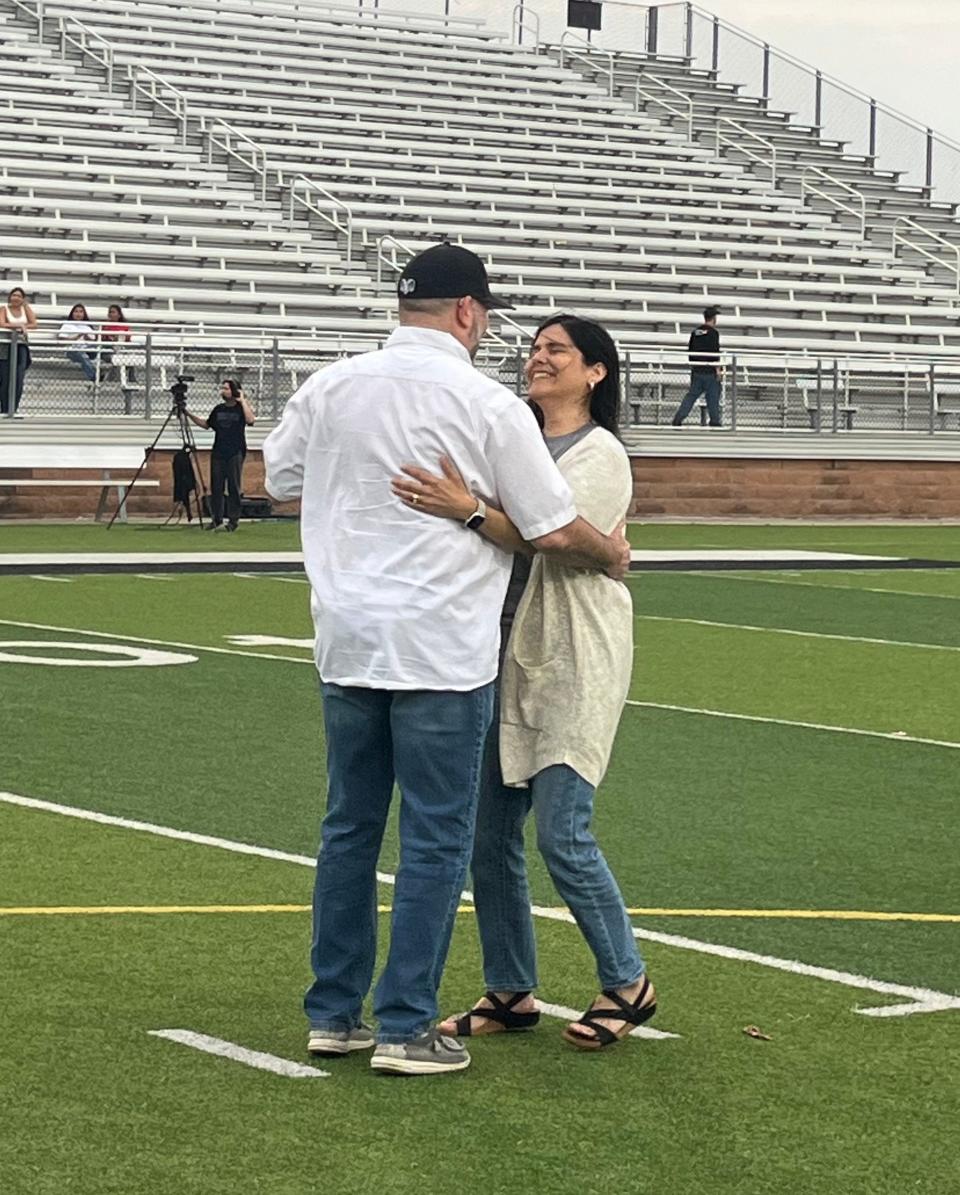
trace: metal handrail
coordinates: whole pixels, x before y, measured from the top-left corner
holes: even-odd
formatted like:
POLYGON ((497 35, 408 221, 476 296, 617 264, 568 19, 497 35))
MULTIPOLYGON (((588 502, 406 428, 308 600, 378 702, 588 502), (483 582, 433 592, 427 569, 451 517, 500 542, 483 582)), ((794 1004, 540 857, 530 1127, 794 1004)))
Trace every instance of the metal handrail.
POLYGON ((639 111, 639 98, 641 94, 649 102, 657 104, 672 114, 680 117, 686 121, 687 127, 687 139, 693 141, 694 109, 692 95, 685 93, 660 77, 648 73, 644 75, 638 75, 635 80, 635 97, 634 104, 635 110, 639 111), (686 105, 685 112, 654 93, 641 87, 640 82, 641 77, 653 80, 658 86, 679 97, 686 105))
MULTIPOLYGON (((376 240, 377 270, 377 284, 383 283, 382 266, 385 264, 396 271, 400 272, 402 268, 395 253, 388 257, 384 249, 388 244, 410 256, 414 256, 416 252, 414 247, 387 233, 376 240)), ((531 334, 529 329, 525 328, 503 312, 499 310, 498 317, 502 322, 511 326, 518 333, 518 345, 521 340, 529 340, 531 334)), ((495 332, 490 330, 487 335, 497 343, 506 348, 513 348, 510 344, 495 332)))
POLYGON ((570 50, 565 44, 568 40, 575 41, 589 49, 594 54, 606 59, 607 65, 605 72, 608 78, 608 93, 612 98, 615 94, 615 55, 611 52, 595 46, 586 39, 568 29, 561 37, 559 45, 560 51, 560 59, 559 64, 562 69, 565 64, 565 56, 585 62, 596 70, 596 64, 591 57, 575 50, 570 50))
POLYGON ((43 0, 35 0, 35 3, 31 4, 25 0, 11 0, 15 8, 19 9, 36 22, 38 27, 38 36, 41 41, 43 40, 44 23, 44 17, 43 0))
POLYGON ((891 252, 896 255, 898 243, 903 245, 938 265, 951 271, 956 277, 956 291, 960 296, 960 247, 947 239, 906 216, 899 216, 894 223, 891 242, 891 252), (900 225, 906 225, 920 234, 945 247, 955 259, 955 263, 951 263, 947 254, 935 254, 899 232, 900 225))
POLYGON ((133 65, 128 68, 128 78, 130 85, 130 100, 132 109, 135 113, 138 90, 153 103, 175 119, 179 127, 181 145, 187 145, 188 121, 191 113, 187 96, 165 78, 147 67, 140 65, 133 65), (158 88, 174 97, 174 107, 163 97, 158 88), (150 86, 139 81, 142 75, 147 78, 150 86))
POLYGON ((540 46, 540 18, 538 13, 529 7, 522 1, 516 4, 513 10, 511 33, 515 44, 522 47, 527 18, 530 18, 534 39, 532 48, 536 51, 540 46))
POLYGON ((866 198, 862 192, 819 167, 810 165, 801 172, 800 182, 801 188, 801 201, 806 202, 807 193, 813 194, 831 203, 839 209, 855 216, 860 222, 860 240, 866 240, 866 198), (859 208, 854 208, 827 192, 806 182, 808 174, 815 174, 833 186, 851 195, 858 202, 859 208))
POLYGON ((214 145, 219 148, 230 157, 234 158, 257 175, 260 179, 260 198, 265 201, 269 171, 269 163, 266 149, 260 145, 247 135, 220 118, 215 118, 211 121, 201 120, 201 127, 207 143, 207 158, 208 164, 212 163, 214 145), (248 160, 232 146, 234 139, 249 147, 251 156, 248 160), (225 137, 219 141, 216 136, 217 129, 224 129, 225 137))
POLYGON ((735 148, 751 159, 769 168, 771 173, 771 187, 777 187, 776 145, 762 136, 729 117, 720 117, 716 124, 715 131, 716 152, 719 156, 721 143, 735 148), (768 151, 768 158, 754 152, 735 138, 724 136, 721 130, 721 126, 734 128, 741 134, 758 142, 768 151))
POLYGON ((68 42, 105 68, 107 88, 112 90, 114 70, 114 50, 113 45, 95 31, 89 29, 72 15, 65 15, 58 18, 58 25, 60 36, 60 57, 65 60, 68 42), (99 57, 88 45, 88 40, 103 46, 103 57, 99 57), (80 34, 71 36, 70 27, 74 28, 80 34))
MULTIPOLYGON (((814 78, 818 76, 825 83, 857 99, 876 106, 878 111, 891 116, 911 126, 916 130, 925 134, 930 131, 925 124, 892 107, 879 102, 869 95, 829 74, 818 70, 809 63, 777 47, 772 46, 740 27, 693 3, 683 3, 682 7, 712 22, 716 21, 719 28, 730 31, 760 49, 769 49, 778 57, 814 78)), ((936 131, 936 139, 960 152, 960 142, 936 131)))
POLYGON ((295 204, 299 203, 346 236, 347 244, 346 258, 349 263, 352 259, 353 231, 354 219, 352 209, 325 188, 314 182, 302 174, 298 174, 289 181, 289 216, 293 221, 295 204), (297 194, 298 186, 306 187, 308 191, 318 193, 332 205, 334 214, 326 212, 306 198, 297 194), (338 209, 345 213, 345 223, 341 223, 335 215, 338 209))

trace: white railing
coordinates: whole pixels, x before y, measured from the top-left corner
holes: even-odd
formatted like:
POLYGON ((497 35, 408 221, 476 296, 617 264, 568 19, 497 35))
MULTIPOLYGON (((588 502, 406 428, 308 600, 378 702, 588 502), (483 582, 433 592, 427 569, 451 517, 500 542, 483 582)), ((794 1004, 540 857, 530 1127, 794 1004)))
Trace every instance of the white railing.
POLYGON ((218 117, 210 121, 200 120, 207 146, 207 162, 212 165, 214 148, 219 149, 229 157, 233 158, 255 174, 260 181, 260 198, 265 201, 270 169, 266 150, 251 138, 218 117), (247 147, 249 157, 245 157, 239 147, 247 147))
POLYGON ((298 203, 346 237, 346 256, 348 263, 352 261, 353 249, 353 230, 354 220, 352 210, 347 204, 323 187, 301 174, 292 178, 289 183, 289 216, 292 222, 295 216, 295 207, 298 203), (330 209, 326 210, 297 191, 304 190, 311 195, 319 195, 330 209))
POLYGON ((840 210, 853 215, 859 223, 860 240, 866 240, 866 198, 862 192, 819 167, 809 166, 802 171, 800 180, 801 190, 801 201, 806 203, 808 194, 817 196, 840 210), (808 181, 809 175, 814 175, 835 188, 852 197, 857 206, 852 206, 840 199, 835 195, 808 181))
POLYGON ((561 37, 559 47, 560 51, 559 64, 562 69, 568 59, 586 63, 592 70, 607 75, 608 93, 612 98, 615 94, 615 55, 611 52, 597 47, 587 40, 568 29, 561 37), (581 49, 570 49, 569 42, 576 42, 578 46, 586 47, 591 53, 584 53, 581 49), (598 65, 597 58, 605 60, 606 66, 598 65))
POLYGON ((646 73, 638 76, 635 81, 634 98, 635 110, 640 111, 640 97, 650 103, 657 105, 672 115, 685 121, 688 141, 693 141, 694 121, 694 103, 691 95, 683 92, 662 78, 646 73), (641 79, 650 79, 660 88, 674 96, 678 97, 684 107, 682 107, 641 86, 641 79))
POLYGON ((896 256, 898 245, 904 246, 935 264, 953 273, 955 280, 955 289, 960 296, 960 246, 920 224, 909 217, 901 216, 894 223, 891 242, 891 251, 896 256), (934 242, 940 247, 940 251, 933 251, 924 247, 915 240, 900 231, 902 225, 910 228, 913 232, 934 242))
POLYGON ((815 130, 820 138, 847 143, 845 153, 865 156, 873 168, 906 175, 901 184, 922 187, 928 196, 952 203, 960 202, 960 143, 887 105, 693 3, 666 3, 637 6, 633 38, 618 28, 627 49, 637 49, 645 37, 645 52, 652 55, 678 55, 695 68, 710 70, 718 81, 742 85, 745 94, 762 97, 769 107, 794 114, 796 123, 815 130))
POLYGON ((722 147, 732 148, 770 171, 771 187, 777 187, 777 158, 775 144, 732 118, 722 117, 717 120, 715 128, 715 152, 720 155, 722 147), (757 153, 744 144, 743 137, 764 147, 765 154, 757 153), (726 130, 735 130, 735 135, 730 135, 726 130))
POLYGON ((532 47, 535 52, 539 48, 540 40, 540 18, 538 13, 521 1, 513 8, 511 34, 514 44, 523 47, 525 34, 528 28, 532 31, 533 39, 532 47))
POLYGON ((131 109, 136 113, 138 96, 145 98, 154 106, 164 112, 176 122, 178 134, 182 146, 186 146, 189 128, 190 109, 186 95, 166 79, 149 68, 141 65, 133 65, 128 68, 129 89, 131 109))
POLYGON ((10 0, 14 6, 37 24, 39 40, 43 41, 44 25, 44 15, 43 0, 35 0, 34 4, 26 0, 10 0))
POLYGON ((58 22, 60 53, 61 60, 67 57, 68 48, 72 47, 93 60, 105 69, 107 88, 112 89, 114 73, 114 53, 113 46, 99 34, 89 29, 74 17, 69 15, 60 17, 58 22))

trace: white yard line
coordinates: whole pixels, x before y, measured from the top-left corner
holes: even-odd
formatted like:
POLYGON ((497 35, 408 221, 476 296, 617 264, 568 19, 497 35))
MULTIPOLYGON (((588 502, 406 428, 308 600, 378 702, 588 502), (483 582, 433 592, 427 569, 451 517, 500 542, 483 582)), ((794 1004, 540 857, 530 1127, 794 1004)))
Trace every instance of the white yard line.
POLYGON ((718 572, 698 572, 692 575, 709 578, 719 578, 729 581, 819 588, 825 590, 858 593, 866 592, 870 593, 927 598, 935 598, 943 600, 960 600, 960 594, 943 594, 920 591, 911 591, 878 587, 834 585, 803 580, 783 580, 776 577, 731 575, 718 572))
POLYGON ((251 573, 233 572, 232 576, 239 579, 262 580, 303 585, 309 585, 310 581, 306 578, 302 578, 276 575, 271 573, 251 573))
MULTIPOLYGON (((891 1017, 960 1008, 960 998, 929 989, 887 982, 860 975, 755 953, 726 946, 634 927, 635 937, 683 949, 737 961, 745 962, 888 996, 901 996, 905 1002, 898 1005, 853 1009, 862 1015, 891 1017)), ((0 802, 103 824, 261 857, 313 867, 314 858, 139 821, 0 791, 0 802)), ((537 917, 570 923, 575 921, 567 910, 532 906, 532 912, 537 917)), ((395 877, 388 873, 377 872, 378 881, 387 884, 395 884, 395 877)), ((464 892, 464 899, 472 901, 472 894, 464 892)))
POLYGON ((50 576, 37 574, 35 575, 30 575, 30 579, 39 581, 61 583, 72 583, 73 578, 67 577, 50 576))
MULTIPOLYGON (((960 743, 895 733, 768 717, 663 703, 628 700, 627 705, 762 723, 768 723, 819 731, 833 732, 929 745, 954 749, 960 747, 960 743)), ((275 654, 231 648, 164 640, 88 630, 81 628, 57 626, 0 619, 0 625, 70 634, 193 651, 301 664, 315 666, 312 657, 275 654)), ((263 636, 259 639, 273 643, 277 641, 276 636, 263 636)), ((290 640, 292 644, 307 646, 309 640, 290 640)))
POLYGON ((225 1040, 183 1029, 148 1030, 149 1035, 171 1041, 213 1055, 229 1059, 247 1066, 289 1078, 314 1078, 329 1077, 329 1073, 313 1067, 291 1061, 265 1052, 255 1051, 225 1040))
POLYGON ((807 631, 789 628, 732 623, 683 617, 635 614, 636 620, 675 623, 758 633, 776 634, 797 637, 860 643, 873 645, 892 646, 911 649, 960 653, 960 646, 901 641, 880 638, 807 631))
MULTIPOLYGON (((565 1006, 544 1002, 538 999, 536 1003, 539 1010, 546 1015, 554 1017, 569 1022, 577 1021, 582 1016, 582 1012, 565 1006)), ((678 1039, 680 1035, 657 1030, 641 1024, 630 1031, 630 1036, 655 1040, 678 1039)))
POLYGON ((304 664, 315 664, 312 658, 279 655, 206 645, 190 644, 178 641, 171 641, 69 627, 51 625, 5 619, 0 619, 0 625, 29 629, 75 634, 90 637, 156 646, 178 647, 186 650, 257 659, 288 661, 304 664))
POLYGON ((893 741, 928 745, 951 749, 960 749, 960 742, 947 741, 914 736, 898 732, 882 732, 824 724, 715 710, 711 709, 628 699, 626 703, 629 706, 664 710, 704 716, 785 726, 825 732, 829 732, 884 739, 893 741))

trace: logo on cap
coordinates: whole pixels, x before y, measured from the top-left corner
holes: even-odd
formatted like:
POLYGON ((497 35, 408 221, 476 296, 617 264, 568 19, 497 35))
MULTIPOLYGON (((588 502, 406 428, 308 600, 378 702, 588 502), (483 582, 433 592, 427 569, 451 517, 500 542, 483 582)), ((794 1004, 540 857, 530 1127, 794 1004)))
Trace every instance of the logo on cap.
POLYGON ((415 292, 417 283, 415 279, 411 278, 402 278, 399 283, 399 293, 404 296, 409 296, 415 292))

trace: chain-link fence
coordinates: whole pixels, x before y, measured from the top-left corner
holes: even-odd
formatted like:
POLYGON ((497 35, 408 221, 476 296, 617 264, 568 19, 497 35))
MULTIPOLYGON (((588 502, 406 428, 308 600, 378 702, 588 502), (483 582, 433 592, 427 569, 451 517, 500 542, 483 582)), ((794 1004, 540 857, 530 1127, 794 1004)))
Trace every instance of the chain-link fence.
MULTIPOLYGON (((264 423, 278 419, 286 402, 312 373, 348 355, 381 347, 383 339, 255 338, 245 344, 211 338, 146 332, 134 342, 88 344, 81 349, 34 332, 28 347, 16 333, 0 342, 0 380, 6 417, 128 417, 141 420, 162 419, 172 407, 171 387, 186 378, 190 408, 202 417, 218 402, 223 381, 237 380, 264 423), (17 365, 23 382, 21 403, 16 403, 17 365)), ((960 363, 905 353, 897 360, 882 356, 812 358, 767 354, 724 354, 722 372, 723 425, 734 430, 841 432, 861 430, 934 433, 960 430, 960 363)), ((638 350, 625 353, 621 364, 623 387, 622 424, 625 429, 669 424, 692 383, 686 354, 638 350)), ((520 395, 525 393, 526 344, 486 343, 476 358, 477 369, 520 395)), ((702 397, 694 407, 688 422, 707 424, 708 412, 702 397)))
MULTIPOLYGON (((960 431, 960 366, 920 359, 895 362, 881 359, 799 358, 770 355, 765 356, 725 355, 721 372, 722 426, 735 431, 839 433, 861 431, 931 433, 960 431)), ((622 426, 624 430, 671 424, 694 379, 682 355, 646 357, 641 353, 629 353, 623 361, 624 393, 622 426)), ((709 416, 706 401, 699 397, 686 423, 707 426, 709 416)))
POLYGON ((901 184, 923 188, 929 197, 949 203, 960 202, 960 144, 777 49, 691 3, 672 3, 638 8, 637 22, 645 20, 648 53, 680 57, 696 68, 714 71, 719 82, 742 85, 744 93, 765 99, 772 110, 790 113, 792 123, 814 128, 825 141, 843 142, 845 152, 870 158, 877 169, 899 174, 901 184))

